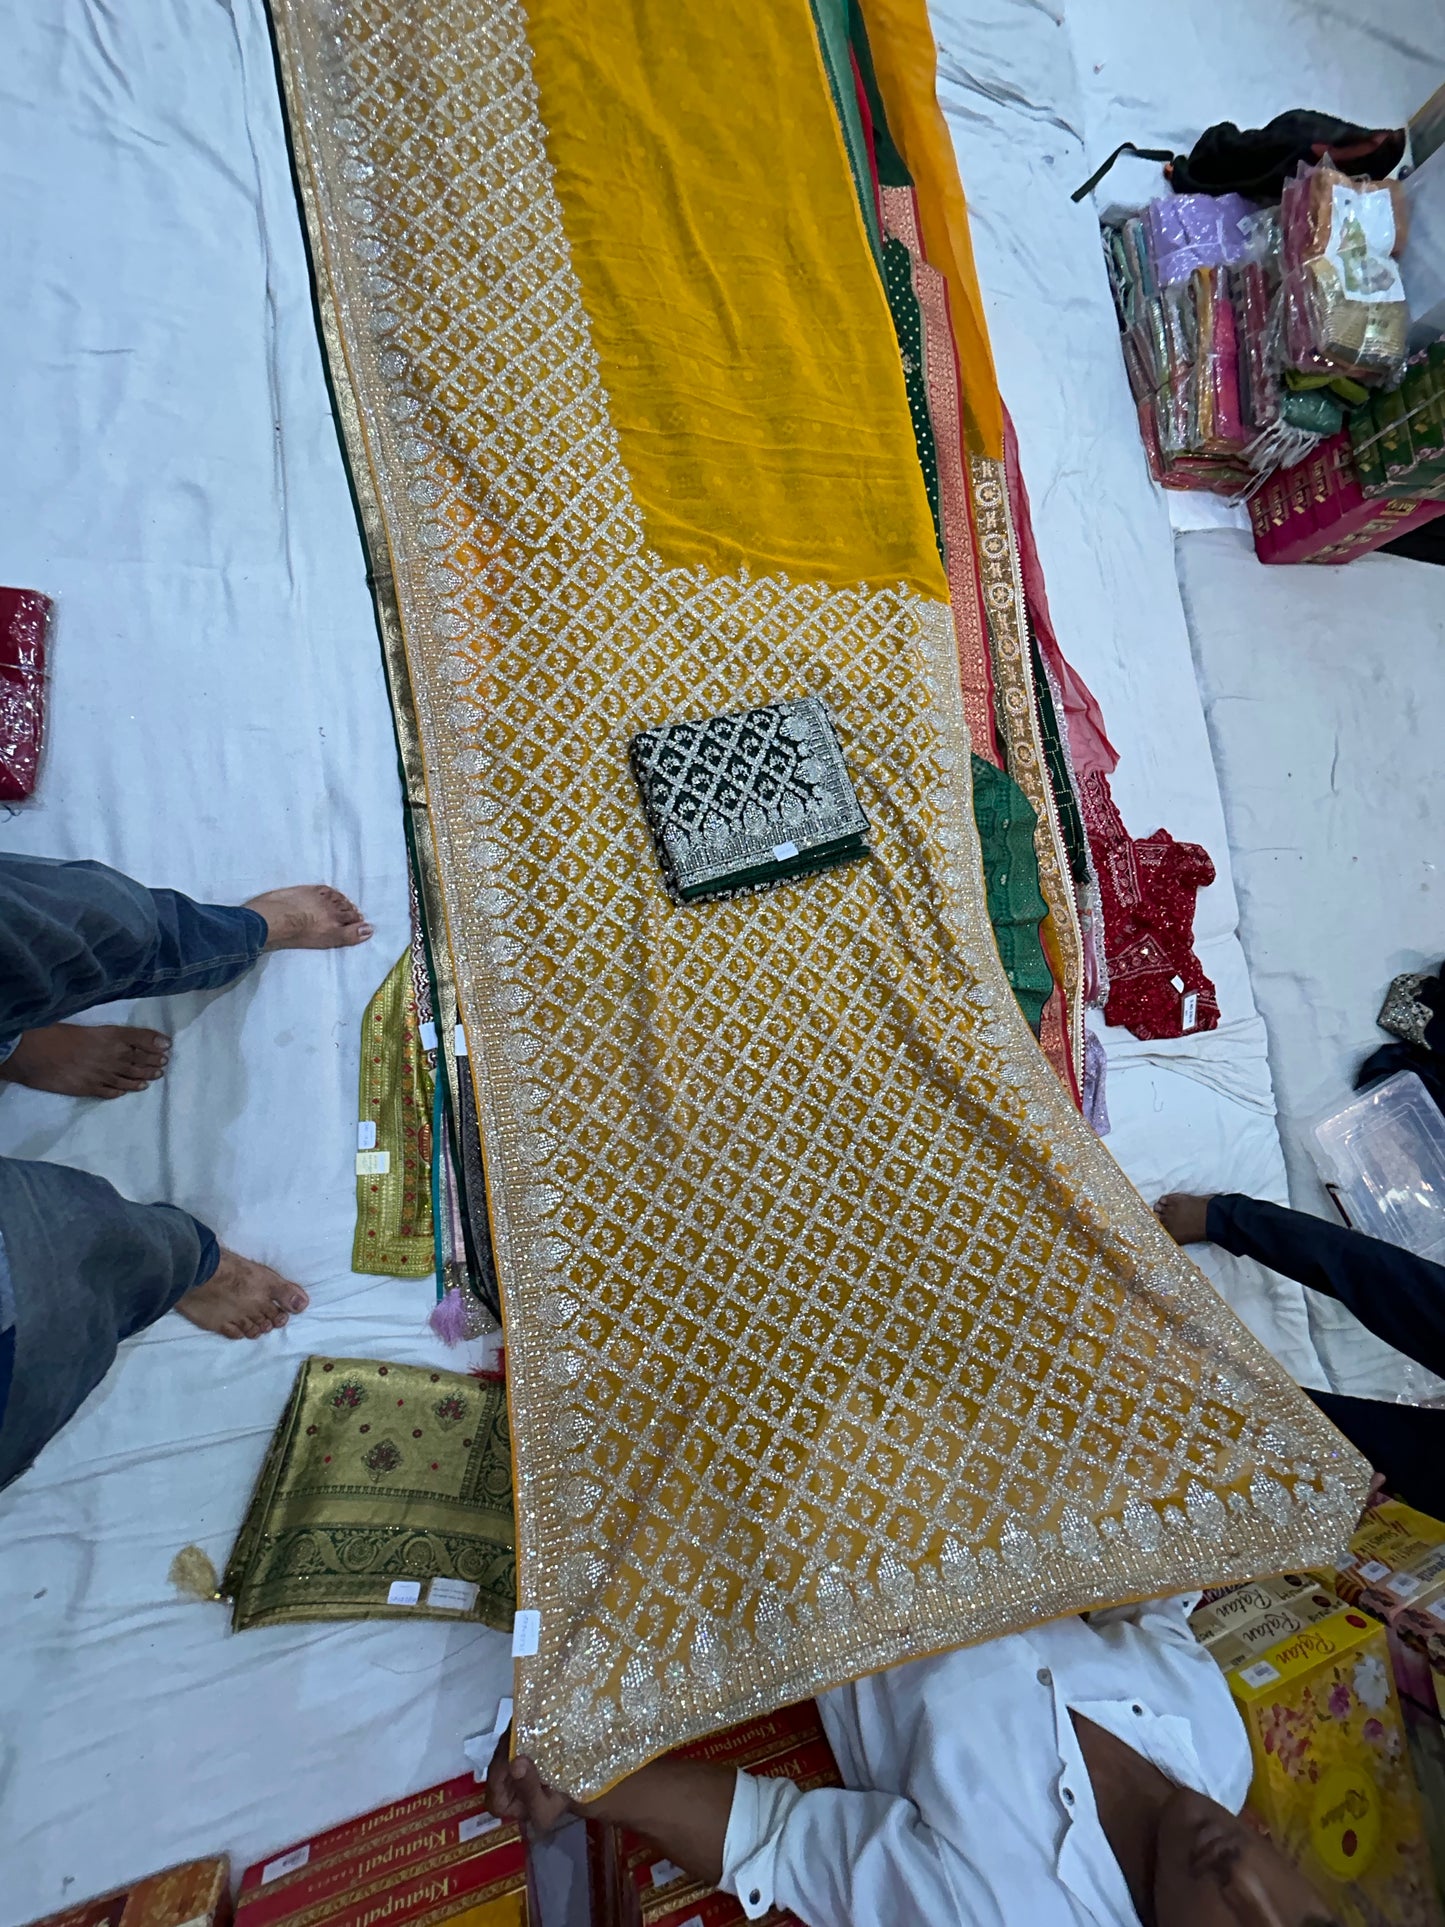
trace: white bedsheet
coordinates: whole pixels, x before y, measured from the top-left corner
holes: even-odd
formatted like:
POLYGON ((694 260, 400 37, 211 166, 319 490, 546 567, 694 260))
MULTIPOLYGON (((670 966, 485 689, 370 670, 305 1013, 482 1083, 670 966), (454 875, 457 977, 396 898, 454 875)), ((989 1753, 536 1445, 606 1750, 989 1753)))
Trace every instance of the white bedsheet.
MULTIPOLYGON (((1445 952, 1445 853, 1441 846, 1441 718, 1445 713, 1445 603, 1439 570, 1401 558, 1374 555, 1342 568, 1262 568, 1244 536, 1216 532, 1181 537, 1179 561, 1202 692, 1224 789, 1253 979, 1267 1021, 1292 1203, 1334 1218, 1307 1146, 1313 1122, 1348 1102, 1356 1072, 1368 1053, 1390 1040, 1374 1023, 1388 981, 1403 970, 1437 969, 1445 952)), ((1321 1354, 1338 1389, 1367 1396, 1394 1396, 1418 1373, 1329 1299, 1311 1298, 1311 1316, 1321 1354)))
MULTIPOLYGON (((260 0, 0 3, 0 247, 12 288, 0 312, 0 576, 58 596, 50 753, 39 802, 0 825, 5 845, 106 858, 149 880, 234 900, 281 881, 329 878, 358 896, 379 926, 367 953, 274 959, 236 991, 147 1012, 177 1031, 175 1065, 162 1089, 108 1108, 0 1093, 0 1150, 89 1164, 139 1196, 172 1196, 309 1285, 316 1302, 304 1321, 254 1347, 227 1347, 171 1319, 139 1341, 22 1486, 0 1499, 0 1605, 8 1626, 0 1686, 0 1927, 187 1854, 229 1849, 241 1863, 335 1819, 461 1769, 460 1736, 488 1724, 510 1669, 499 1637, 435 1624, 225 1634, 221 1609, 176 1600, 165 1580, 172 1553, 190 1540, 223 1559, 298 1358, 310 1349, 451 1362, 424 1330, 427 1286, 349 1274, 357 1033, 363 1003, 406 941, 404 865, 392 742, 359 546, 327 406, 260 0)), ((1004 390, 1018 422, 1060 640, 1099 694, 1122 758, 1116 790, 1130 827, 1203 840, 1221 875, 1199 904, 1200 953, 1221 991, 1227 1025, 1214 1038, 1158 1047, 1111 1035, 1112 1148, 1147 1195, 1189 1183, 1285 1195, 1264 1042, 1240 951, 1223 819, 1173 569, 1168 508, 1148 483, 1123 380, 1092 213, 1066 195, 1119 133, 1152 136, 1160 101, 1182 137, 1230 106, 1254 113, 1252 48, 1267 24, 1233 0, 1235 39, 1217 94, 1196 112, 1186 69, 1164 69, 1144 33, 1102 87, 1089 76, 1114 0, 1078 0, 1067 23, 1027 0, 935 0, 947 105, 967 183, 1004 390)), ((1319 1375, 1299 1294, 1229 1260, 1222 1287, 1293 1370, 1319 1375)), ((1289 99, 1305 98, 1337 22, 1296 6, 1286 68, 1289 99)), ((1333 77, 1318 105, 1342 103, 1333 77)))
POLYGON ((429 1284, 351 1275, 358 1036, 364 1003, 407 942, 407 898, 395 752, 361 550, 327 405, 264 18, 258 5, 7 0, 0 17, 0 252, 9 286, 0 328, 0 581, 43 588, 57 597, 49 748, 38 803, 0 822, 3 846, 103 858, 146 880, 233 902, 280 882, 328 879, 359 898, 378 926, 361 952, 278 956, 229 994, 177 998, 142 1014, 176 1033, 173 1067, 162 1087, 106 1106, 0 1090, 0 1148, 98 1169, 131 1195, 181 1201, 239 1249, 278 1264, 313 1292, 312 1312, 259 1344, 226 1344, 170 1317, 132 1346, 80 1415, 0 1504, 0 1918, 7 1927, 189 1854, 228 1849, 243 1863, 303 1833, 463 1769, 461 1736, 489 1724, 511 1668, 501 1635, 435 1623, 227 1633, 224 1608, 179 1600, 166 1581, 172 1554, 192 1540, 223 1562, 299 1359, 310 1350, 456 1363, 425 1329, 429 1284))

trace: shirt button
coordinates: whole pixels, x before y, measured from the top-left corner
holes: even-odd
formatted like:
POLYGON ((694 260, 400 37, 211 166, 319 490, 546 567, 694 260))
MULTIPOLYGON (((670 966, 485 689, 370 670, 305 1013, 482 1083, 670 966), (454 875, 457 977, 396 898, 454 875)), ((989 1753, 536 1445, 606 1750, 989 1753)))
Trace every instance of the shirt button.
POLYGON ((1039 1683, 1044 1686, 1050 1686, 1052 1683, 1052 1676, 1050 1670, 1046 1668, 1040 1668, 1036 1676, 1039 1683))
POLYGON ((1136 1703, 1132 1705, 1131 1711, 1136 1716, 1142 1717, 1144 1714, 1144 1709, 1141 1704, 1136 1703))
POLYGON ((761 1898, 760 1890, 753 1888, 749 1894, 749 1906, 756 1906, 760 1904, 761 1898))
POLYGON ((1066 1786, 1062 1788, 1062 1797, 1066 1806, 1072 1806, 1075 1800, 1075 1796, 1071 1788, 1066 1786))

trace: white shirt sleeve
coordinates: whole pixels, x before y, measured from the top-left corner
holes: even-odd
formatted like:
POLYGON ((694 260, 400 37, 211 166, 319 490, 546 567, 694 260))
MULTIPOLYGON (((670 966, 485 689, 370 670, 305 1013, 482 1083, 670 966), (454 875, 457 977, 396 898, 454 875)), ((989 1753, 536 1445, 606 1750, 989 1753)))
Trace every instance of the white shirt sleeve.
POLYGON ((786 1779, 760 1778, 739 1770, 724 1848, 722 1888, 738 1897, 750 1921, 779 1906, 793 1912, 810 1927, 901 1927, 954 1918, 957 1905, 936 1841, 909 1799, 879 1792, 824 1788, 803 1792, 786 1779))

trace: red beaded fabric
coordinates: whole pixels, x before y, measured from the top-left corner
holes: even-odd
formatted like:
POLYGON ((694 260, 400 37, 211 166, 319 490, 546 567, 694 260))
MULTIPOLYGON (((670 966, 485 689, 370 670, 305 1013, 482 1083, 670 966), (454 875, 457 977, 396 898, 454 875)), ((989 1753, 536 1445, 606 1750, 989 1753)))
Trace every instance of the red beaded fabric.
POLYGON ((50 599, 34 591, 0 588, 0 801, 20 801, 32 795, 39 763, 43 717, 45 639, 51 607, 50 599))
POLYGON ((1080 779, 1080 802, 1099 882, 1109 987, 1104 1019, 1148 1041, 1215 1029, 1221 1019, 1216 993, 1192 949, 1196 893, 1216 879, 1213 862, 1202 846, 1177 842, 1165 829, 1143 839, 1131 838, 1113 799, 1107 774, 1096 768, 1080 779))

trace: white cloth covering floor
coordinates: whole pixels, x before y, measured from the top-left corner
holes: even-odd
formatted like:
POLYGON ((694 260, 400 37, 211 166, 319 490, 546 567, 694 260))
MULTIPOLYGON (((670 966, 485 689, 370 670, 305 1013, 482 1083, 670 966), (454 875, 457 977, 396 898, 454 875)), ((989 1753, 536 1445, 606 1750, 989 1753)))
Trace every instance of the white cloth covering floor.
MULTIPOLYGON (((0 824, 3 846, 112 861, 144 879, 232 901, 279 882, 328 878, 358 897, 379 927, 365 952, 274 958, 237 990, 142 1012, 177 1035, 174 1066, 161 1089, 106 1107, 0 1092, 0 1151, 88 1165, 133 1195, 182 1201, 239 1248, 278 1264, 314 1293, 307 1317, 255 1346, 226 1346, 171 1318, 132 1345, 84 1411, 1 1504, 0 1927, 190 1854, 228 1849, 239 1865, 329 1823, 462 1769, 461 1736, 489 1725, 510 1673, 504 1639, 475 1629, 428 1624, 227 1633, 222 1608, 177 1599, 165 1578, 173 1552, 192 1540, 223 1561, 299 1358, 310 1350, 456 1363, 426 1332, 427 1285, 350 1274, 357 1032, 365 1001, 406 942, 405 868, 392 740, 360 547, 328 409, 261 0, 114 8, 104 0, 0 1, 0 243, 12 294, 0 310, 0 578, 57 596, 50 745, 38 801, 0 824)), ((1191 13, 1171 0, 1167 33, 1140 0, 1075 0, 1067 19, 1026 0, 935 0, 945 104, 961 158, 1004 390, 1016 418, 1059 637, 1100 698, 1122 759, 1115 790, 1130 827, 1204 841, 1220 872, 1199 906, 1200 955, 1220 988, 1226 1023, 1212 1037, 1153 1047, 1110 1033, 1112 1149, 1147 1196, 1187 1184, 1286 1195, 1264 1034, 1245 969, 1221 803, 1174 570, 1169 507, 1149 484, 1129 407, 1092 212, 1067 194, 1119 137, 1187 136, 1223 112, 1259 117, 1258 50, 1278 67, 1269 101, 1350 109, 1375 68, 1395 74, 1365 117, 1424 98, 1438 0, 1389 0, 1398 22, 1336 59, 1347 19, 1296 3, 1285 40, 1243 0, 1226 0, 1206 93, 1193 86, 1202 62, 1165 59, 1191 13)), ((1323 1383, 1300 1293, 1247 1264, 1212 1264, 1228 1297, 1298 1376, 1323 1383)))
MULTIPOLYGON (((1435 567, 1392 556, 1370 556, 1343 568, 1263 568, 1243 534, 1218 531, 1181 537, 1178 558, 1201 690, 1222 784, 1252 981, 1266 1020, 1291 1199, 1297 1207, 1335 1217, 1308 1149, 1314 1123, 1348 1101, 1356 1070, 1370 1052, 1389 1041, 1374 1020, 1390 978, 1403 971, 1438 968, 1445 953, 1445 854, 1441 841, 1441 720, 1445 713, 1445 585, 1435 567)), ((1367 1396, 1391 1395, 1413 1377, 1424 1391, 1444 1392, 1329 1300, 1311 1296, 1310 1313, 1318 1348, 1337 1389, 1367 1396)))

